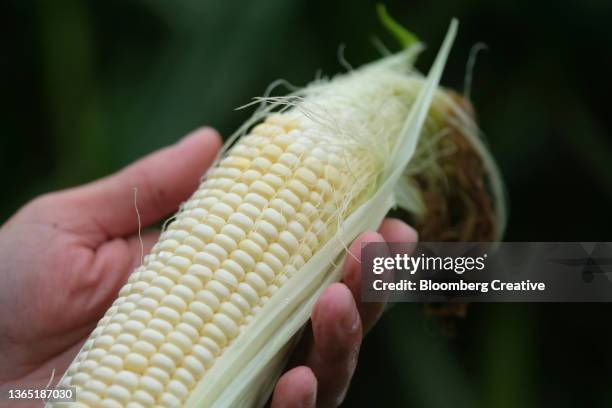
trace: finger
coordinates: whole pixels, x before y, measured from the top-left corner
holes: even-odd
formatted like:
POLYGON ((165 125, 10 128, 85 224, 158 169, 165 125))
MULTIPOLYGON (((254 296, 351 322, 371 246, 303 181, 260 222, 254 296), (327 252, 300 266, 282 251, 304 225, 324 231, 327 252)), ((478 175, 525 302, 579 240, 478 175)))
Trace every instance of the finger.
POLYGON ((317 381, 311 369, 305 366, 300 366, 292 369, 285 373, 279 380, 274 391, 270 408, 313 408, 316 406, 317 386, 317 381))
POLYGON ((418 242, 418 234, 416 230, 399 219, 393 218, 386 218, 381 225, 378 232, 382 235, 386 242, 413 243, 418 242))
POLYGON ((106 239, 130 234, 137 230, 138 224, 134 200, 134 189, 137 189, 137 206, 142 226, 147 226, 170 214, 196 189, 203 173, 212 163, 219 149, 221 142, 217 132, 209 128, 204 128, 195 131, 177 143, 151 154, 111 176, 74 190, 69 193, 73 203, 79 208, 79 213, 94 221, 94 226, 106 235, 106 239))
POLYGON ((370 232, 364 233, 353 242, 349 249, 352 255, 347 257, 343 269, 343 280, 349 288, 357 302, 364 329, 364 333, 370 330, 383 312, 385 304, 384 302, 361 302, 362 277, 361 272, 361 249, 363 244, 371 242, 416 242, 418 238, 416 231, 402 221, 394 218, 386 218, 380 226, 378 233, 370 232))
POLYGON ((337 407, 342 401, 346 393, 356 366, 358 353, 362 337, 362 330, 361 321, 352 295, 348 288, 343 283, 335 283, 325 290, 313 309, 312 318, 313 342, 306 359, 306 365, 312 369, 317 379, 318 386, 317 395, 317 406, 324 407, 337 407))
POLYGON ((90 303, 99 305, 100 308, 104 309, 108 307, 107 303, 115 298, 119 290, 126 282, 129 276, 135 269, 143 263, 143 258, 142 254, 146 255, 157 241, 159 235, 159 231, 144 231, 139 238, 138 234, 127 239, 117 238, 107 241, 102 244, 96 249, 95 256, 93 263, 90 267, 89 280, 96 290, 96 303, 90 298, 90 303))
POLYGON ((384 309, 385 302, 362 302, 361 290, 362 286, 361 261, 361 249, 363 244, 370 243, 384 243, 385 241, 381 234, 374 232, 366 232, 361 235, 353 242, 349 248, 351 254, 347 256, 343 268, 343 280, 351 292, 357 304, 364 328, 364 332, 368 331, 379 317, 384 309))
POLYGON ((151 250, 159 238, 160 232, 161 231, 154 230, 142 232, 140 236, 136 234, 128 238, 127 241, 129 247, 129 251, 132 256, 132 263, 129 272, 143 263, 143 259, 145 255, 149 254, 151 250))

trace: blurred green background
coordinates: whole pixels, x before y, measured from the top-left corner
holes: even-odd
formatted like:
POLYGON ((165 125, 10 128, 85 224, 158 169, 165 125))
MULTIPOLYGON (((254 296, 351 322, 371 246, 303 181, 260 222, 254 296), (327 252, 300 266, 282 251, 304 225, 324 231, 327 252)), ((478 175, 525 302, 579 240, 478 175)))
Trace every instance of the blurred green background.
MULTIPOLYGON (((370 39, 378 35, 389 47, 395 44, 378 25, 372 1, 274 0, 231 1, 191 0, 22 1, 6 0, 0 3, 2 22, 0 73, 2 79, 0 171, 4 188, 0 205, 0 223, 36 194, 81 183, 103 176, 205 124, 214 126, 227 136, 250 112, 233 110, 261 93, 275 79, 284 78, 299 86, 313 79, 318 68, 328 75, 343 70, 337 59, 339 44, 346 44, 345 57, 355 66, 378 57, 370 39)), ((470 47, 481 40, 490 47, 478 57, 471 94, 481 123, 507 182, 511 211, 506 239, 517 241, 611 241, 612 213, 612 117, 610 113, 612 60, 612 3, 598 0, 545 2, 468 0, 388 1, 389 11, 431 45, 417 65, 426 71, 453 15, 461 20, 460 32, 442 82, 461 91, 470 47)), ((346 406, 473 407, 612 407, 612 331, 607 317, 612 311, 609 304, 472 305, 453 337, 442 334, 438 323, 425 316, 418 305, 394 305, 366 341, 346 406)))

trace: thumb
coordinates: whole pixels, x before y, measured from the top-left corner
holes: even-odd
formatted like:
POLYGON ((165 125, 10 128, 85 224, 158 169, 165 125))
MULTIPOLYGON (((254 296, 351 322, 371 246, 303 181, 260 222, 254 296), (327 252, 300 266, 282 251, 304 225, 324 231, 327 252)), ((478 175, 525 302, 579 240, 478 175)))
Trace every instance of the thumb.
POLYGON ((68 192, 71 202, 79 206, 76 213, 90 221, 86 223, 102 241, 134 233, 138 227, 138 222, 134 208, 134 188, 138 191, 138 208, 143 228, 176 211, 181 202, 185 201, 196 188, 202 175, 215 159, 221 145, 220 135, 212 128, 202 128, 193 132, 175 144, 155 152, 136 162, 115 174, 68 192))

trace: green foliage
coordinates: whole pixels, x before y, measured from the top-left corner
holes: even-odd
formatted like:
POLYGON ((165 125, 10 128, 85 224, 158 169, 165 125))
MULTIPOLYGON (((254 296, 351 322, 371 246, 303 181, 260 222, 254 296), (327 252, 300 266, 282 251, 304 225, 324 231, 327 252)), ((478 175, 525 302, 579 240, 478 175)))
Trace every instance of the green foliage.
POLYGON ((383 4, 377 4, 377 10, 378 16, 381 22, 386 29, 392 34, 393 34, 398 41, 404 49, 407 49, 419 41, 415 34, 414 34, 408 30, 391 17, 386 8, 383 4))

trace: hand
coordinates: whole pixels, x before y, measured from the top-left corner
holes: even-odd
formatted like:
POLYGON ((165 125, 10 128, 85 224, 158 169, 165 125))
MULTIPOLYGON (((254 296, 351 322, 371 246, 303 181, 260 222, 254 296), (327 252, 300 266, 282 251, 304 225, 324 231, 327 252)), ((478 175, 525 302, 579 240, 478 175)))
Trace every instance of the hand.
POLYGON ((417 235, 414 230, 400 220, 387 218, 377 232, 366 232, 356 239, 349 248, 353 256, 348 256, 343 266, 343 283, 336 283, 327 288, 314 306, 311 318, 311 329, 302 341, 294 357, 301 364, 282 375, 277 384, 272 399, 271 408, 284 408, 337 407, 344 399, 357 363, 358 355, 363 336, 376 322, 383 312, 385 303, 369 303, 361 302, 361 272, 360 268, 361 244, 368 242, 417 242, 417 235))
MULTIPOLYGON (((138 208, 144 228, 171 214, 197 187, 200 177, 212 162, 220 146, 220 138, 213 129, 200 129, 174 145, 155 153, 108 177, 80 187, 41 196, 22 208, 0 228, 0 278, 3 284, 0 290, 0 384, 13 385, 46 386, 54 369, 58 376, 63 373, 134 268, 141 263, 141 251, 134 201, 134 187, 138 189, 138 208)), ((334 284, 324 292, 313 311, 312 335, 301 349, 305 365, 289 370, 278 382, 272 402, 273 407, 314 406, 315 397, 319 406, 334 406, 343 398, 353 372, 362 335, 375 321, 383 310, 381 304, 360 304, 360 278, 358 262, 350 256, 344 266, 344 284, 334 284)), ((350 248, 358 258, 360 241, 408 241, 417 239, 415 232, 398 220, 386 220, 378 233, 364 233, 350 248)), ((146 254, 158 239, 159 231, 143 231, 142 239, 146 254)))
MULTIPOLYGON (((138 224, 134 203, 134 188, 138 188, 138 207, 143 227, 150 225, 172 213, 197 187, 201 176, 213 161, 221 143, 218 134, 210 129, 201 129, 172 146, 155 153, 108 177, 80 187, 44 195, 27 204, 0 228, 0 334, 0 382, 18 385, 44 386, 48 383, 52 370, 56 370, 56 381, 73 359, 84 341, 112 302, 134 268, 141 263, 141 250, 138 235, 138 224)), ((158 239, 158 231, 143 231, 142 238, 146 254, 158 239)))

